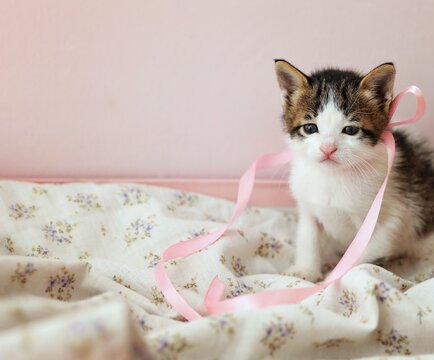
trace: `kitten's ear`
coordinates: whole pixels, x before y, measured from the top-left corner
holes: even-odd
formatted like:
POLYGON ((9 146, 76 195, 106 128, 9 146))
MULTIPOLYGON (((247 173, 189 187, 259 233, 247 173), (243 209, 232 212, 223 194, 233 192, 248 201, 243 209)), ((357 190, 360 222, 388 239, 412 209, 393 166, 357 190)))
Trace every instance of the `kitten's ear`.
POLYGON ((277 59, 275 62, 275 69, 279 85, 282 92, 282 100, 285 106, 294 105, 297 99, 300 95, 308 86, 308 77, 295 67, 286 61, 285 60, 277 59))
POLYGON ((393 91, 395 76, 396 72, 393 63, 385 63, 370 71, 368 74, 364 76, 360 84, 360 89, 367 94, 370 98, 374 98, 381 103, 385 103, 385 110, 388 111, 391 102, 393 97, 393 91))

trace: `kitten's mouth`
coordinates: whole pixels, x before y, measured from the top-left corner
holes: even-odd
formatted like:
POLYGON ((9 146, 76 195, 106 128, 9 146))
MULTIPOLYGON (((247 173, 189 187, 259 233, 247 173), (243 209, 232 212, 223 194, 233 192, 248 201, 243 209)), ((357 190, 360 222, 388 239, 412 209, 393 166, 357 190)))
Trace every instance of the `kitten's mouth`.
POLYGON ((337 164, 338 162, 332 158, 330 157, 326 157, 321 160, 319 161, 322 163, 326 163, 328 164, 335 163, 337 164))

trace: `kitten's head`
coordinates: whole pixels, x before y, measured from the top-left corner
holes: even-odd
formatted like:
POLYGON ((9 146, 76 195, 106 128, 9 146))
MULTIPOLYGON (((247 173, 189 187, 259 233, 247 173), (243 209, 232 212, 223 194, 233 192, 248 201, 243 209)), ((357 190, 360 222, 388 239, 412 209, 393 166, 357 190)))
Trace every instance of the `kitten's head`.
POLYGON ((376 153, 375 148, 389 121, 389 110, 393 96, 393 87, 395 75, 395 69, 392 63, 386 63, 377 67, 364 76, 352 71, 345 71, 334 69, 328 69, 315 72, 308 76, 284 60, 276 60, 275 65, 278 82, 282 91, 283 115, 285 129, 289 136, 292 149, 305 160, 319 163, 323 166, 341 167, 351 167, 370 160, 376 153))

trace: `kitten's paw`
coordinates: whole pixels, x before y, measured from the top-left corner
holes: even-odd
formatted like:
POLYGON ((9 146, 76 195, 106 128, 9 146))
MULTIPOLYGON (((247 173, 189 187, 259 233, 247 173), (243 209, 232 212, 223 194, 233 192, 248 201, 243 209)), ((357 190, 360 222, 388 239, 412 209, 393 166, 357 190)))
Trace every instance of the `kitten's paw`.
POLYGON ((285 274, 288 274, 292 276, 296 277, 312 282, 318 282, 322 280, 323 279, 323 275, 321 271, 320 270, 313 267, 308 267, 297 265, 293 265, 286 269, 285 274))

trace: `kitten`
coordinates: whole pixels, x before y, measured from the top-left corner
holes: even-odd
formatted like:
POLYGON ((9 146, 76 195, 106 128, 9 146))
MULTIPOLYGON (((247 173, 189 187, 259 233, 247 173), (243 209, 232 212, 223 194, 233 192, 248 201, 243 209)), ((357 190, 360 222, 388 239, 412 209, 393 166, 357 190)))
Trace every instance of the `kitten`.
MULTIPOLYGON (((393 63, 382 64, 363 76, 353 71, 330 69, 315 72, 308 76, 284 60, 276 60, 275 65, 278 82, 282 92, 284 128, 288 136, 289 148, 294 154, 289 181, 291 190, 298 203, 299 219, 295 242, 296 248, 294 264, 288 272, 314 282, 322 278, 321 261, 325 255, 343 254, 360 227, 386 174, 387 166, 387 155, 381 136, 389 121, 389 110, 393 97, 395 70, 393 63)), ((396 143, 396 156, 375 231, 360 263, 403 255, 419 255, 423 249, 423 241, 434 229, 434 170, 432 155, 422 143, 412 139, 402 131, 394 131, 396 143)))

